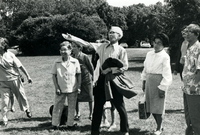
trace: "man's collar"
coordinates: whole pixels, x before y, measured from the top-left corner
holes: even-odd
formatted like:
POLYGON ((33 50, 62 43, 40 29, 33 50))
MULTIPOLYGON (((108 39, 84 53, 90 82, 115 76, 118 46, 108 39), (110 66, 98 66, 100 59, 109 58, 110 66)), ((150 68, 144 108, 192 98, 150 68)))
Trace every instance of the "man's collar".
MULTIPOLYGON (((57 59, 56 62, 57 63, 62 63, 63 62, 62 57, 61 57, 57 59)), ((69 56, 69 61, 71 62, 75 62, 75 59, 73 57, 69 56)))
POLYGON ((117 42, 113 44, 109 44, 105 47, 108 48, 110 46, 115 48, 118 47, 119 43, 118 45, 118 42, 117 42))
POLYGON ((190 47, 195 46, 198 44, 199 44, 199 40, 198 40, 191 45, 188 44, 188 48, 192 48, 190 47))

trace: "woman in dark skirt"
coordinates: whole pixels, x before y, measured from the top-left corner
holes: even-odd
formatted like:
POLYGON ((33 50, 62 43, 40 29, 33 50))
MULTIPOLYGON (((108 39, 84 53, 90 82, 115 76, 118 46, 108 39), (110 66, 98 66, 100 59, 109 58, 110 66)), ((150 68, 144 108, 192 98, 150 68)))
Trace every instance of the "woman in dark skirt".
POLYGON ((172 76, 170 62, 170 58, 169 56, 164 49, 164 47, 169 44, 168 43, 169 39, 168 39, 167 35, 163 34, 158 34, 154 37, 153 41, 154 49, 153 51, 148 52, 146 58, 144 62, 144 68, 142 72, 141 77, 143 81, 143 89, 145 92, 147 111, 147 112, 151 113, 155 119, 157 126, 156 131, 152 134, 156 135, 160 135, 161 134, 163 130, 162 125, 163 116, 165 111, 165 96, 168 88, 172 81, 172 76))
POLYGON ((79 102, 88 102, 89 104, 89 111, 90 109, 89 119, 92 120, 93 104, 93 75, 94 69, 92 64, 88 56, 82 52, 82 46, 79 44, 75 44, 77 43, 72 42, 73 52, 73 57, 79 60, 80 65, 81 69, 81 76, 82 80, 81 87, 81 91, 79 95, 78 94, 76 109, 76 113, 75 120, 79 120, 80 116, 79 106, 79 102))

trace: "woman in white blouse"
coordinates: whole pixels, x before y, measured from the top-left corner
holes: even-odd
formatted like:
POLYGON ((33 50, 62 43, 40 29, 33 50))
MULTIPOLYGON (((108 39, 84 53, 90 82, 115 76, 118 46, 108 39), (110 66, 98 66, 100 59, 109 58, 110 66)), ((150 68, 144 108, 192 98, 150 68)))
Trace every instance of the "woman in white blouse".
POLYGON ((161 134, 163 130, 162 125, 163 115, 165 111, 165 94, 168 88, 172 81, 172 76, 170 62, 170 58, 169 56, 164 49, 165 46, 167 46, 169 41, 168 36, 163 33, 156 35, 153 40, 154 50, 147 53, 146 58, 144 62, 144 68, 141 75, 141 79, 143 80, 143 84, 142 88, 145 92, 147 111, 147 112, 152 113, 152 114, 155 119, 157 126, 157 128, 153 135, 159 135, 161 134))

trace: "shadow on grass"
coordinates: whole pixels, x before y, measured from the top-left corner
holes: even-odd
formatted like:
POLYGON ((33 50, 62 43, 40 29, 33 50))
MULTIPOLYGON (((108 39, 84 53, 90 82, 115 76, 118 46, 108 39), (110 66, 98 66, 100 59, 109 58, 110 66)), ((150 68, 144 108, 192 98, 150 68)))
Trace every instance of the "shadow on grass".
MULTIPOLYGON (((165 113, 184 113, 184 110, 182 109, 177 109, 173 110, 165 110, 165 113)), ((138 109, 135 109, 127 111, 127 113, 133 113, 138 112, 138 109)))
MULTIPOLYGON (((18 132, 25 131, 29 131, 40 132, 45 130, 49 130, 49 132, 53 132, 51 130, 51 122, 44 122, 46 123, 37 124, 39 125, 34 127, 30 127, 16 128, 18 127, 14 128, 9 128, 9 127, 3 130, 5 132, 17 131, 18 132)), ((67 127, 65 126, 61 126, 59 130, 54 130, 57 131, 63 131, 61 132, 69 131, 73 132, 74 131, 78 131, 82 133, 90 131, 91 127, 91 125, 85 125, 83 126, 78 126, 75 130, 71 130, 67 129, 67 127)))
POLYGON ((138 109, 135 109, 127 111, 127 113, 133 113, 138 112, 138 109))
POLYGON ((130 63, 131 62, 138 63, 142 63, 143 65, 144 61, 145 60, 130 60, 129 58, 128 62, 130 63))
POLYGON ((165 110, 165 113, 184 113, 184 110, 182 109, 178 109, 174 110, 165 110))
POLYGON ((42 121, 40 122, 45 121, 51 120, 51 117, 34 117, 30 118, 26 118, 12 119, 8 121, 25 121, 23 122, 32 121, 42 121))
MULTIPOLYGON (((180 113, 184 113, 184 110, 182 109, 178 109, 174 110, 165 110, 165 113, 169 113, 167 114, 171 113, 175 113, 179 114, 180 113)), ((135 109, 127 111, 127 113, 134 113, 138 112, 138 109, 135 109)))
POLYGON ((129 71, 142 72, 142 71, 144 67, 129 67, 128 70, 129 71))
MULTIPOLYGON (((53 132, 49 130, 51 129, 51 122, 47 122, 45 123, 40 124, 36 127, 31 127, 15 128, 7 128, 2 131, 6 132, 17 131, 19 132, 28 130, 27 131, 41 132, 40 131, 48 130, 51 132, 53 132)), ((81 133, 88 132, 90 132, 91 128, 91 125, 86 125, 82 126, 78 126, 76 130, 69 130, 65 127, 61 127, 61 129, 59 130, 55 130, 58 131, 63 131, 61 132, 69 131, 73 132, 78 131, 81 133)), ((149 131, 140 131, 142 130, 138 128, 134 128, 129 130, 130 135, 149 135, 149 131)), ((101 135, 121 135, 121 132, 120 131, 116 131, 110 132, 103 130, 102 132, 101 130, 101 135)), ((86 133, 86 135, 90 135, 90 133, 86 133)))
POLYGON ((40 131, 47 130, 51 128, 51 122, 48 122, 40 124, 36 127, 29 127, 17 128, 19 127, 15 128, 11 128, 7 127, 9 128, 2 130, 5 132, 16 131, 20 132, 21 131, 27 131, 25 130, 34 131, 40 131))
MULTIPOLYGON (((134 129, 130 129, 129 132, 130 135, 150 135, 150 132, 148 131, 141 131, 141 129, 139 128, 132 128, 134 129)), ((101 134, 102 135, 120 135, 123 134, 119 131, 110 132, 106 131, 102 131, 101 134)))
MULTIPOLYGON (((150 132, 148 131, 141 131, 141 129, 137 128, 131 128, 133 129, 129 129, 129 134, 132 135, 150 135, 150 132)), ((111 131, 113 132, 106 131, 104 128, 102 131, 101 129, 100 135, 121 135, 122 133, 121 132, 117 130, 118 131, 111 131)), ((85 129, 85 130, 80 130, 80 132, 82 132, 89 131, 90 133, 90 128, 92 126, 89 125, 85 125, 87 126, 83 126, 82 129, 85 129), (88 129, 87 131, 86 129, 88 129)), ((91 134, 89 133, 85 135, 89 135, 91 134)))

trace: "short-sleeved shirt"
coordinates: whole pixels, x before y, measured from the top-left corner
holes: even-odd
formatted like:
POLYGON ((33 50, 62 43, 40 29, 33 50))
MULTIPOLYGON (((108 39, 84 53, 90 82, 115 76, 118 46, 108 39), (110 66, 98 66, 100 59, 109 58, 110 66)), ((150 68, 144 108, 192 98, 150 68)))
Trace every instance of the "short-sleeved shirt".
POLYGON ((18 79, 19 75, 19 71, 18 68, 22 66, 22 64, 19 60, 12 52, 8 51, 4 53, 3 56, 0 56, 0 81, 12 81, 18 79))
POLYGON ((193 83, 195 82, 194 78, 196 73, 199 68, 200 70, 200 45, 199 41, 196 41, 192 46, 188 48, 186 53, 184 67, 182 75, 183 75, 183 79, 184 87, 183 92, 189 95, 200 95, 200 83, 199 81, 198 85, 193 83), (191 87, 195 87, 195 89, 191 89, 191 87))
POLYGON ((80 65, 77 59, 74 58, 70 56, 68 61, 64 62, 62 59, 62 57, 56 60, 54 63, 52 70, 52 74, 56 75, 59 87, 60 87, 62 93, 71 93, 77 90, 78 86, 75 84, 77 83, 76 74, 81 73, 80 65))

